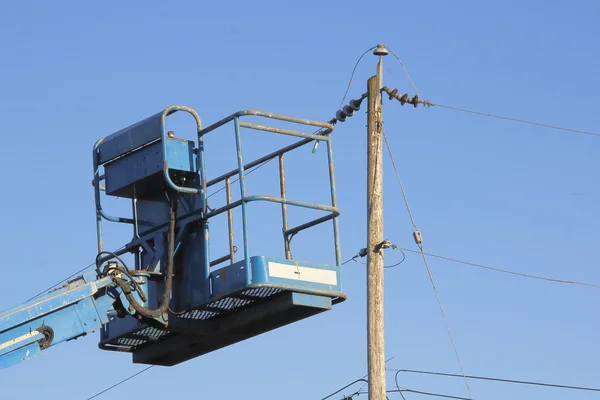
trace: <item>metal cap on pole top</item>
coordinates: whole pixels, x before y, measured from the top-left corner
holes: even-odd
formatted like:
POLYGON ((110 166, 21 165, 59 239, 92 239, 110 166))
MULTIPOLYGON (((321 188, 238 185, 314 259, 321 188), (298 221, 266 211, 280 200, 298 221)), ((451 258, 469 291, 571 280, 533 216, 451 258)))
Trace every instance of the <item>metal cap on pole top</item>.
POLYGON ((386 47, 382 44, 378 44, 376 48, 373 53, 374 55, 381 56, 385 56, 389 54, 389 52, 386 47))

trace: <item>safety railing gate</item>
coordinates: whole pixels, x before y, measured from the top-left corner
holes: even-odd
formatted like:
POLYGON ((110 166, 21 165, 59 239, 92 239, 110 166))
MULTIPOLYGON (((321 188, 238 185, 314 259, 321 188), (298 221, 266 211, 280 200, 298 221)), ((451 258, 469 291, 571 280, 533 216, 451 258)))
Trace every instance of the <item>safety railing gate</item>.
MULTIPOLYGON (((228 123, 233 123, 237 154, 238 168, 211 180, 206 183, 207 189, 224 181, 226 192, 226 205, 212 210, 205 215, 209 219, 227 211, 229 244, 229 254, 212 261, 210 265, 215 266, 227 261, 233 264, 235 260, 233 221, 232 209, 239 207, 242 211, 243 247, 244 260, 249 266, 250 258, 248 239, 248 203, 258 201, 272 202, 281 204, 282 226, 282 232, 284 244, 284 252, 286 260, 292 260, 291 243, 291 238, 300 232, 312 227, 333 220, 333 243, 337 267, 341 266, 338 224, 337 217, 341 214, 337 206, 332 149, 330 133, 334 130, 331 124, 321 122, 252 110, 246 110, 231 115, 199 132, 200 137, 228 123), (284 165, 284 154, 314 142, 325 142, 327 149, 329 184, 331 195, 331 205, 310 203, 286 198, 286 179, 284 165), (269 132, 297 137, 304 139, 247 163, 244 162, 241 134, 242 128, 269 132), (274 159, 278 159, 280 197, 276 197, 264 195, 247 195, 245 176, 248 170, 259 166, 274 159), (274 127, 242 121, 244 116, 256 116, 315 127, 319 129, 319 133, 304 133, 299 131, 274 127), (288 205, 326 212, 324 216, 291 228, 288 225, 288 205), (232 177, 239 183, 240 199, 232 203, 231 191, 232 177)), ((247 273, 251 274, 251 268, 246 268, 247 273)), ((251 275, 246 280, 251 281, 251 275)))

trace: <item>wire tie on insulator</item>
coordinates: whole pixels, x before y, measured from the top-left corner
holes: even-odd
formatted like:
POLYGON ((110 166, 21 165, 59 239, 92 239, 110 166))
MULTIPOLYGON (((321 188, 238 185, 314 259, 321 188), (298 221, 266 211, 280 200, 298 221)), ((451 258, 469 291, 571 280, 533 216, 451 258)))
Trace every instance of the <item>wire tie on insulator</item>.
POLYGON ((418 245, 422 244, 422 236, 420 231, 416 230, 414 231, 413 232, 413 236, 416 244, 418 245))
POLYGON ((386 249, 391 247, 391 243, 389 240, 385 240, 375 246, 375 250, 378 251, 379 251, 382 249, 386 249))

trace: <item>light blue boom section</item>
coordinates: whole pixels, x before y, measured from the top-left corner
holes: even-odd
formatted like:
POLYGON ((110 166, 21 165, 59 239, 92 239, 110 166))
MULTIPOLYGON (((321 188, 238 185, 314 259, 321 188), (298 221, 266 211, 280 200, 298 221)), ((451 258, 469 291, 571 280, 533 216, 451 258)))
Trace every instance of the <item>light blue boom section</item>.
POLYGON ((119 295, 118 291, 109 287, 113 282, 110 276, 96 280, 96 273, 93 271, 71 281, 64 286, 32 300, 20 306, 4 311, 0 316, 0 369, 8 367, 38 355, 43 350, 65 341, 74 339, 92 332, 108 322, 109 318, 108 312, 119 295))

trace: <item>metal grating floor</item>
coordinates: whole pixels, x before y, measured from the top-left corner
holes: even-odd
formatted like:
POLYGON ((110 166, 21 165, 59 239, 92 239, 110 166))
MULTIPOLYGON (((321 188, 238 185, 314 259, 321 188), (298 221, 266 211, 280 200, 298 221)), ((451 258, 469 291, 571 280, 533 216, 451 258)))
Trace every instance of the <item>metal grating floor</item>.
MULTIPOLYGON (((284 291, 283 289, 268 287, 247 289, 223 298, 213 301, 198 309, 191 310, 177 316, 177 318, 185 319, 204 320, 216 319, 221 316, 242 311, 246 307, 253 304, 271 299, 284 291)), ((116 346, 120 352, 132 352, 139 348, 156 342, 170 335, 170 330, 151 327, 143 325, 139 330, 133 331, 128 334, 113 338, 102 343, 105 346, 109 347, 116 346)))

